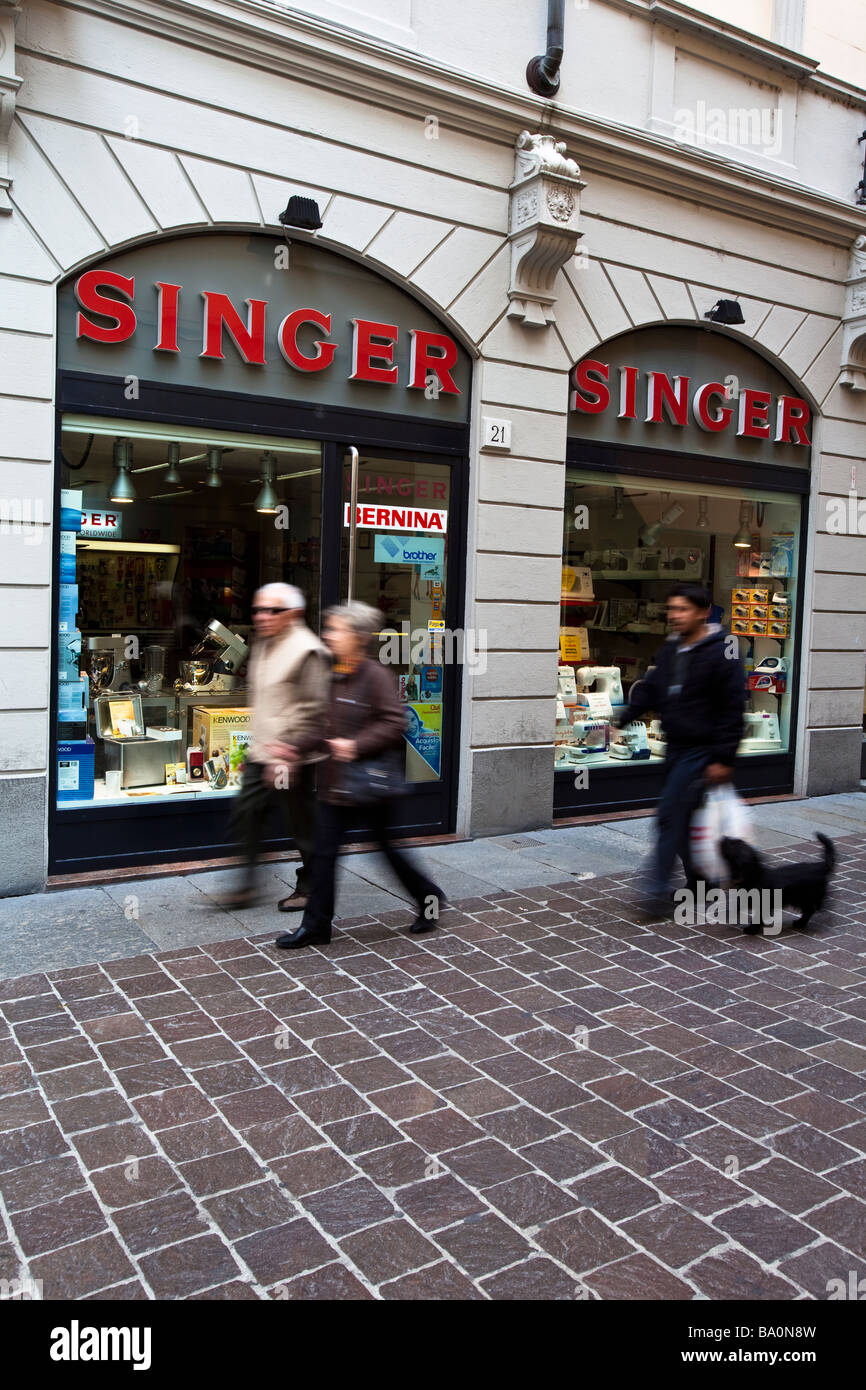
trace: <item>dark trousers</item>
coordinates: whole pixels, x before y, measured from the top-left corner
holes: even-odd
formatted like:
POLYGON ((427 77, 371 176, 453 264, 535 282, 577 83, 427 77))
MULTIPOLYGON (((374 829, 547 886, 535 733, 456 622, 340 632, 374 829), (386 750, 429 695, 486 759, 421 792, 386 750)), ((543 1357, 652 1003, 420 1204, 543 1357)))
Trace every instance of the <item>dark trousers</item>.
POLYGON ((312 886, 301 926, 319 929, 331 926, 335 908, 335 875, 338 852, 347 832, 360 824, 370 828, 374 840, 386 857, 397 878, 418 905, 419 912, 424 911, 428 898, 439 898, 441 894, 437 886, 415 867, 408 855, 393 845, 393 802, 387 799, 364 807, 339 806, 320 802, 318 814, 318 835, 312 873, 312 886))
POLYGON ((316 837, 316 808, 313 767, 305 764, 293 772, 291 787, 277 789, 265 782, 263 765, 248 760, 244 766, 241 787, 234 807, 232 826, 235 838, 240 841, 245 862, 243 880, 243 888, 252 890, 264 830, 272 805, 280 808, 287 830, 301 856, 301 865, 297 873, 296 890, 304 895, 309 892, 316 837))
POLYGON ((689 883, 695 878, 688 850, 688 836, 691 817, 699 799, 699 784, 711 756, 705 748, 669 748, 666 757, 666 779, 656 818, 656 840, 650 864, 650 879, 648 890, 651 896, 661 896, 668 893, 677 857, 681 859, 689 883))

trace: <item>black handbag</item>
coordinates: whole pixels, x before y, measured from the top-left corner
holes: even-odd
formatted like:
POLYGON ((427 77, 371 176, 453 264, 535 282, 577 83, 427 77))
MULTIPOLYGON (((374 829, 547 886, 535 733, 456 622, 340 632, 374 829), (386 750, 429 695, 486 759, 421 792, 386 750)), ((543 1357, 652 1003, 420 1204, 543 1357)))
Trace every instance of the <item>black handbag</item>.
MULTIPOLYGON (((369 805, 395 798, 405 793, 406 785, 403 771, 405 754, 402 747, 392 746, 368 757, 356 759, 350 762, 337 764, 338 776, 330 794, 337 803, 347 805, 369 805)), ((362 694, 354 704, 369 706, 369 700, 365 698, 370 683, 365 672, 362 694)))

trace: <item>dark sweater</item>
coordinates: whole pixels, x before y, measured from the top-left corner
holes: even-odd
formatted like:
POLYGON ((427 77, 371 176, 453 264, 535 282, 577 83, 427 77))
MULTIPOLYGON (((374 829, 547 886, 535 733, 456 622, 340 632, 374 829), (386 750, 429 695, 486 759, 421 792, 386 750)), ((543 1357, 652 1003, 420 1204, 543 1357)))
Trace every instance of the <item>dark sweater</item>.
POLYGON ((745 674, 740 658, 729 654, 729 635, 717 626, 690 650, 680 651, 680 639, 674 635, 667 640, 656 656, 654 667, 631 688, 627 713, 623 717, 623 722, 652 711, 660 718, 670 749, 706 748, 708 761, 734 765, 737 747, 743 735, 743 713, 745 701, 745 674))
MULTIPOLYGON (((367 659, 351 673, 333 672, 319 747, 326 751, 327 740, 339 738, 355 740, 358 759, 374 757, 386 749, 401 744, 407 727, 405 711, 398 698, 396 684, 392 675, 379 661, 367 659)), ((319 779, 320 792, 325 800, 330 800, 333 789, 339 785, 341 770, 345 765, 330 758, 322 768, 319 779)))

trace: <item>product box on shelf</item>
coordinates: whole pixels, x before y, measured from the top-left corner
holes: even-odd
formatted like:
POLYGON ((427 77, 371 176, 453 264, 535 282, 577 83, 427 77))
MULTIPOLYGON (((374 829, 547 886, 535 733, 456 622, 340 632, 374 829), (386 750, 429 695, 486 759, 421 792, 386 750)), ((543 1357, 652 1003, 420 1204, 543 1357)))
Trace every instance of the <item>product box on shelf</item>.
POLYGON ((82 741, 57 742, 57 802, 91 800, 94 794, 94 758, 95 746, 92 739, 88 738, 82 741))
POLYGON ((248 742, 251 735, 252 710, 248 707, 214 707, 194 706, 192 713, 192 723, 189 731, 191 740, 197 745, 204 747, 206 760, 213 758, 216 750, 231 752, 237 747, 248 742))
POLYGON ((577 662, 589 660, 590 654, 589 636, 587 627, 566 627, 560 627, 560 660, 564 662, 577 662))

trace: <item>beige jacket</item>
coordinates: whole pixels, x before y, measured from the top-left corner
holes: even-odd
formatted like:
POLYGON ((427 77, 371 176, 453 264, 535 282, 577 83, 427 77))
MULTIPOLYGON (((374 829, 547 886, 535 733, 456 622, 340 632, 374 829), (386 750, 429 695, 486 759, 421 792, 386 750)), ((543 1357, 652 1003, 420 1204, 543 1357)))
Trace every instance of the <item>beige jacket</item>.
POLYGON ((252 740, 248 755, 255 762, 268 763, 267 745, 276 742, 289 743, 298 748, 303 762, 319 761, 325 754, 315 751, 329 694, 330 660, 326 648, 302 621, 275 638, 256 640, 248 664, 248 682, 252 711, 252 740))

